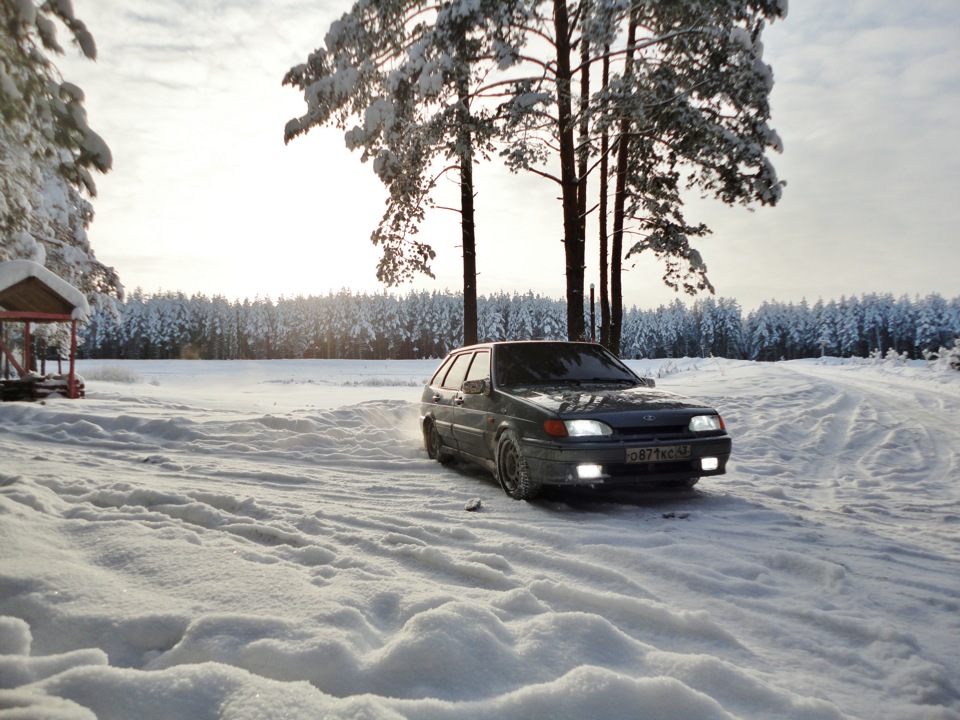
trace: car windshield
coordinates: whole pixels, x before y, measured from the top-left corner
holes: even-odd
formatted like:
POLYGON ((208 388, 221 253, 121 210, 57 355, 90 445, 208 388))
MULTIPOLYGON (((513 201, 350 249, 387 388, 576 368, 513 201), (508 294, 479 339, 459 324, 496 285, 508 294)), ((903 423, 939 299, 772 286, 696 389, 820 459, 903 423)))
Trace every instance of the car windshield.
POLYGON ((497 381, 500 385, 509 386, 536 384, 555 384, 596 382, 600 383, 607 382, 637 384, 639 379, 635 376, 600 345, 544 342, 533 342, 498 346, 496 353, 496 371, 497 381))

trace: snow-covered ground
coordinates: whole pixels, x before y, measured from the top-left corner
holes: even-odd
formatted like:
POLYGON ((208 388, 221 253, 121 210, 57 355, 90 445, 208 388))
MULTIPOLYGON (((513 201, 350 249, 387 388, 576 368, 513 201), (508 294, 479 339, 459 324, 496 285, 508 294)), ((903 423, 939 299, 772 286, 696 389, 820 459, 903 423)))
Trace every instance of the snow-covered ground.
POLYGON ((195 720, 222 718, 731 718, 917 720, 960 718, 960 374, 916 365, 799 362, 768 364, 714 361, 634 362, 662 387, 710 400, 722 411, 735 439, 729 473, 681 493, 552 494, 532 504, 509 500, 485 474, 469 467, 444 468, 426 458, 417 429, 417 400, 435 361, 81 362, 88 398, 0 405, 0 718, 195 720), (475 496, 483 502, 478 513, 463 508, 475 496))

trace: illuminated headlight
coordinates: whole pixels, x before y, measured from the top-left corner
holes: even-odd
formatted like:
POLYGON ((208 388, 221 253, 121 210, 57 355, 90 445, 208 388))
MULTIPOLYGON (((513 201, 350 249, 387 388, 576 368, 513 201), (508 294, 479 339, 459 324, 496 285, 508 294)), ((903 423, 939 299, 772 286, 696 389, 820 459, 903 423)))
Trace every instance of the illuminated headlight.
POLYGON ((613 431, 611 427, 605 423, 596 420, 582 419, 565 420, 564 423, 568 436, 573 437, 607 436, 612 435, 613 431))
POLYGON ((718 458, 714 457, 702 457, 701 460, 701 467, 703 471, 712 471, 717 470, 719 466, 719 462, 718 458))
POLYGON ((603 473, 602 466, 594 464, 581 464, 583 465, 578 465, 576 469, 578 478, 582 480, 592 480, 599 479, 603 473))
POLYGON ((718 431, 723 429, 723 423, 719 415, 701 415, 692 417, 689 423, 689 430, 693 432, 701 432, 718 431))

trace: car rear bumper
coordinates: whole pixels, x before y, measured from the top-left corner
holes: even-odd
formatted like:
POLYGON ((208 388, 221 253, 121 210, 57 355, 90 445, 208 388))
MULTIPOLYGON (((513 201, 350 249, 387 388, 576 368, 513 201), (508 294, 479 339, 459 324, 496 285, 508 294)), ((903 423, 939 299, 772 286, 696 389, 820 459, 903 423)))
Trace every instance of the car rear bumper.
POLYGON ((732 444, 729 436, 677 440, 677 444, 691 445, 691 458, 678 461, 626 463, 627 450, 639 444, 581 443, 565 445, 534 440, 525 440, 523 450, 528 467, 535 481, 545 485, 600 485, 658 483, 724 474, 732 444), (711 459, 715 459, 716 467, 708 470, 712 465, 711 459))

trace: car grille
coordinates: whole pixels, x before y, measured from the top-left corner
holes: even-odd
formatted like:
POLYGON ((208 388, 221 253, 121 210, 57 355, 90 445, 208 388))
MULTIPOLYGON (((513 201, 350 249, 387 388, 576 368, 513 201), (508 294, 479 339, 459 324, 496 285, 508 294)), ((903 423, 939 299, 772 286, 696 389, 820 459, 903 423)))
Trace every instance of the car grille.
POLYGON ((670 425, 668 426, 648 426, 626 427, 615 428, 615 433, 618 438, 625 439, 651 440, 662 439, 672 439, 676 438, 689 437, 686 425, 670 425))

